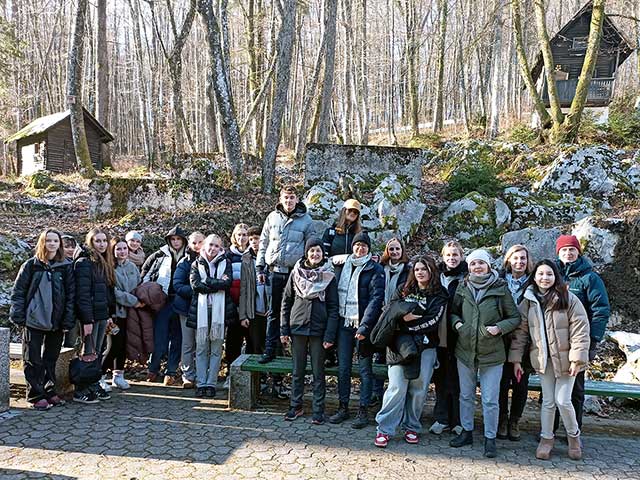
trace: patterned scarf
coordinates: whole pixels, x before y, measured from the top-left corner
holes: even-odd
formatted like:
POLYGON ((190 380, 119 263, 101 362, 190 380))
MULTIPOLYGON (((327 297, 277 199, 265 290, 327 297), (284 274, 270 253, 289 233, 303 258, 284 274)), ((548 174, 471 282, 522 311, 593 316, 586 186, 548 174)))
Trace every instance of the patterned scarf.
POLYGON ((359 312, 358 285, 360 275, 366 264, 372 258, 370 253, 363 257, 355 258, 352 254, 347 258, 343 267, 338 286, 339 306, 339 312, 341 317, 345 319, 344 326, 350 328, 359 328, 359 312))
POLYGON ((292 273, 293 277, 293 283, 297 295, 304 299, 313 299, 317 298, 324 303, 326 289, 331 281, 335 278, 333 267, 329 261, 314 268, 309 267, 300 260, 295 266, 292 273))

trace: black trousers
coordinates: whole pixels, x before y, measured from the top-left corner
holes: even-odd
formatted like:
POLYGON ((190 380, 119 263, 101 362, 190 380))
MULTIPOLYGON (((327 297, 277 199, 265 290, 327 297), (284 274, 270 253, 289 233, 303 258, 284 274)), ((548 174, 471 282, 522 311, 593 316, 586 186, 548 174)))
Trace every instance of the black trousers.
POLYGON ((301 407, 303 398, 305 373, 307 360, 307 355, 310 354, 313 377, 313 413, 317 415, 324 414, 326 385, 324 368, 325 356, 323 345, 323 338, 319 337, 298 335, 291 335, 292 345, 293 369, 290 405, 294 408, 301 407))
POLYGON ((59 356, 63 341, 63 334, 62 330, 48 332, 25 327, 23 333, 23 360, 25 380, 27 385, 27 401, 34 403, 42 399, 48 399, 56 395, 55 386, 55 369, 57 360, 59 356))
POLYGON ((436 397, 436 401, 433 414, 436 421, 444 425, 448 425, 452 428, 456 426, 460 425, 459 404, 459 398, 460 394, 457 365, 456 359, 447 348, 441 347, 437 347, 437 356, 439 367, 433 371, 432 379, 435 385, 436 397))
POLYGON ((274 354, 280 345, 280 315, 283 293, 288 280, 289 274, 271 272, 271 309, 268 315, 267 322, 267 326, 265 346, 265 353, 274 354))
POLYGON ((250 333, 248 328, 242 327, 237 319, 227 328, 225 343, 225 361, 228 367, 240 356, 243 344, 246 338, 247 346, 249 343, 249 337, 250 333))
POLYGON ((526 403, 528 392, 529 372, 525 371, 522 376, 519 383, 514 374, 512 363, 506 362, 503 367, 499 396, 499 415, 501 419, 508 418, 512 421, 516 421, 520 419, 523 413, 526 403), (509 409, 509 390, 512 389, 511 404, 511 409, 509 409))
POLYGON ((246 349, 246 353, 251 354, 261 354, 264 352, 267 324, 267 316, 256 314, 256 317, 252 320, 250 320, 249 331, 249 335, 246 349))
POLYGON ((111 347, 108 354, 104 359, 102 365, 104 374, 110 370, 124 370, 126 357, 126 343, 127 339, 126 326, 126 318, 116 318, 115 323, 120 329, 119 333, 115 335, 111 335, 111 347))

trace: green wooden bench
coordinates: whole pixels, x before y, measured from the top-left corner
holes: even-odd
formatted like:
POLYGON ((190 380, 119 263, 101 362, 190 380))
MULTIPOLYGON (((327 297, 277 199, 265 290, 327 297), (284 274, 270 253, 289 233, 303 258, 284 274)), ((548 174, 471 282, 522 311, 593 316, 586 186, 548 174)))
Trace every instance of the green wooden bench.
MULTIPOLYGON (((258 363, 259 355, 242 355, 231 365, 231 377, 229 393, 229 408, 249 410, 255 406, 259 391, 259 378, 261 373, 287 374, 292 372, 292 359, 288 357, 277 357, 271 362, 264 364, 258 363)), ((640 384, 629 384, 603 381, 585 380, 585 394, 597 396, 629 398, 640 399, 640 384)), ((387 378, 387 365, 373 364, 373 376, 380 378, 387 378)), ((541 391, 540 378, 536 375, 531 375, 529 379, 529 391, 541 391)), ((325 374, 331 376, 338 376, 338 367, 325 368, 325 374)), ((351 377, 359 377, 359 371, 357 363, 353 364, 351 377)), ((310 362, 308 362, 306 373, 311 374, 310 362)))

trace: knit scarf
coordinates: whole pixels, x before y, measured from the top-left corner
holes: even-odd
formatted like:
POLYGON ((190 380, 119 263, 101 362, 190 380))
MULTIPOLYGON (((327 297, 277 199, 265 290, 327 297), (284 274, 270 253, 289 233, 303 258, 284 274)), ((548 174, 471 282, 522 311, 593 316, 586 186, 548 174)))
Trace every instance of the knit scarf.
MULTIPOLYGON (((224 337, 225 297, 226 293, 223 289, 214 293, 206 294, 198 294, 197 305, 197 319, 196 342, 199 345, 203 344, 209 338, 210 340, 223 339, 224 337), (211 323, 209 323, 209 315, 211 319, 211 323)), ((224 251, 221 250, 215 258, 210 261, 202 254, 201 256, 207 264, 206 266, 198 261, 198 270, 203 283, 209 277, 220 279, 223 277, 226 267, 226 259, 218 260, 224 255, 224 251)))
POLYGON ((145 254, 143 249, 139 247, 137 251, 129 250, 129 260, 133 263, 139 268, 144 264, 145 258, 145 254))
POLYGON ((491 271, 487 274, 477 276, 470 273, 467 280, 467 285, 478 305, 488 290, 499 277, 498 273, 492 268, 491 271))
POLYGON ((395 292, 397 290, 399 277, 406 264, 402 263, 393 264, 390 262, 386 265, 384 265, 385 279, 385 299, 384 303, 385 305, 389 304, 392 296, 395 292))
POLYGON ((370 253, 363 257, 355 258, 352 254, 347 258, 343 267, 338 286, 340 316, 345 319, 344 326, 350 328, 359 328, 359 310, 358 287, 359 277, 366 264, 372 258, 370 253))
POLYGON ((304 299, 318 299, 324 303, 326 289, 335 276, 331 263, 327 262, 314 268, 308 266, 301 260, 296 263, 292 273, 293 277, 293 283, 297 295, 304 299))
POLYGON ((519 278, 515 278, 512 273, 507 272, 505 275, 505 280, 507 281, 507 285, 512 296, 517 305, 521 292, 521 291, 528 278, 528 275, 523 275, 519 278))

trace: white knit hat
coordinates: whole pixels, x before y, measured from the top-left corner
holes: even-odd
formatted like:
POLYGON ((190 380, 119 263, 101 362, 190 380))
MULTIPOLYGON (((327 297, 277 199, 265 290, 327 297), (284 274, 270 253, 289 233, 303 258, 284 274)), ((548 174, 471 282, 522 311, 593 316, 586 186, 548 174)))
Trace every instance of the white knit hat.
POLYGON ((142 242, 143 240, 143 238, 141 234, 137 231, 131 231, 127 233, 125 237, 125 240, 128 241, 132 239, 142 242))
POLYGON ((483 249, 478 249, 471 252, 466 258, 467 264, 471 264, 472 260, 479 260, 484 262, 491 267, 493 260, 489 252, 483 249))

